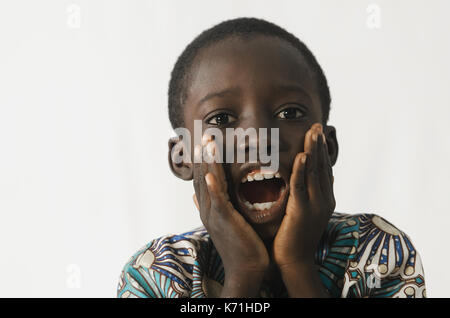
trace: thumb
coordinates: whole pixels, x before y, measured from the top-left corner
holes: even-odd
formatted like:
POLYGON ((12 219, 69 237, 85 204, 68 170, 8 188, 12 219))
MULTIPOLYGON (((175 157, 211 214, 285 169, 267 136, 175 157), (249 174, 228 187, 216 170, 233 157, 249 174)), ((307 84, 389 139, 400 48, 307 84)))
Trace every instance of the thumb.
POLYGON ((197 198, 195 192, 193 195, 193 200, 196 207, 199 212, 200 210, 197 198))

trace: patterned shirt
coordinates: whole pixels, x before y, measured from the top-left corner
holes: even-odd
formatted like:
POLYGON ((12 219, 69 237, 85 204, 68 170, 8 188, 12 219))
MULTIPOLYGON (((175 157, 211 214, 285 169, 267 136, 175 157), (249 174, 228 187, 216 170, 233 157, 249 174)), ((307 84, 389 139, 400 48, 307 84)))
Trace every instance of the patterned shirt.
MULTIPOLYGON (((315 260, 322 283, 332 297, 391 297, 414 298, 426 297, 424 273, 420 256, 413 245, 409 236, 381 217, 374 214, 347 214, 334 212, 316 250, 315 260)), ((117 293, 117 297, 150 297, 154 298, 203 297, 218 297, 224 283, 224 269, 219 255, 215 248, 205 228, 201 227, 183 234, 163 236, 150 242, 132 256, 124 267, 120 276, 117 293)), ((263 283, 260 292, 260 297, 288 297, 286 291, 276 293, 263 283)))

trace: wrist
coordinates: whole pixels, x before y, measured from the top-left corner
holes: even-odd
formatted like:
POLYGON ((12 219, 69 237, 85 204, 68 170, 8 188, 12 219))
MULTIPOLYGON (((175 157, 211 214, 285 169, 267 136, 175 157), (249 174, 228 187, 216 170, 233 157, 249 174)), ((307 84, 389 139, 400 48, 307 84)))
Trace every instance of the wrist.
POLYGON ((313 260, 303 260, 299 261, 296 261, 288 263, 278 264, 278 268, 282 271, 297 270, 301 269, 303 271, 308 270, 315 269, 318 267, 317 266, 313 260))
POLYGON ((260 289, 264 276, 264 271, 259 271, 245 272, 241 271, 239 272, 231 272, 225 273, 224 287, 221 294, 221 297, 231 297, 235 298, 254 297, 258 297, 260 289))
POLYGON ((296 269, 300 268, 304 270, 310 269, 312 268, 316 268, 317 264, 316 266, 314 255, 310 257, 298 258, 276 262, 277 266, 278 267, 280 271, 287 270, 296 269))
POLYGON ((319 266, 311 262, 295 262, 297 263, 286 264, 280 267, 281 276, 288 292, 291 297, 323 297, 327 298, 330 297, 328 293, 324 287, 319 275, 318 267, 319 266))
POLYGON ((314 277, 318 276, 318 269, 317 265, 312 262, 308 261, 301 261, 303 262, 298 262, 286 264, 279 266, 280 273, 285 284, 289 284, 294 281, 298 282, 298 280, 310 280, 314 277))

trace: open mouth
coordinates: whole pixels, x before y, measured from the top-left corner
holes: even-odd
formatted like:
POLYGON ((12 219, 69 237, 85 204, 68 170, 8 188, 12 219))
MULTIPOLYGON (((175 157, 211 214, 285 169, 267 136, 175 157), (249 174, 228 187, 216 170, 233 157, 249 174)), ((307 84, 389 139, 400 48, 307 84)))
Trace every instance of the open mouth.
POLYGON ((286 184, 279 172, 262 171, 258 170, 253 170, 242 177, 241 182, 238 188, 238 194, 240 202, 245 208, 246 215, 256 222, 260 223, 264 221, 264 219, 271 219, 271 216, 275 216, 281 213, 286 191, 286 184))

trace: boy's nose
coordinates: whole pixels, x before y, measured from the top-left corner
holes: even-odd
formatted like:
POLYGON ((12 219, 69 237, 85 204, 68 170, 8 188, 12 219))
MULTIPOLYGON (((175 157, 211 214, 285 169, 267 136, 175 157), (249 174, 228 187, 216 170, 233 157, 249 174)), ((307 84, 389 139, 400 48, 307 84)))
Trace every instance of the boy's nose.
POLYGON ((247 152, 253 151, 257 151, 260 146, 266 148, 258 151, 265 151, 266 154, 270 155, 271 151, 271 131, 270 120, 261 116, 255 114, 248 120, 243 122, 242 126, 240 128, 244 129, 244 131, 250 128, 255 129, 256 135, 251 135, 243 140, 239 141, 237 147, 238 145, 239 150, 247 152))

